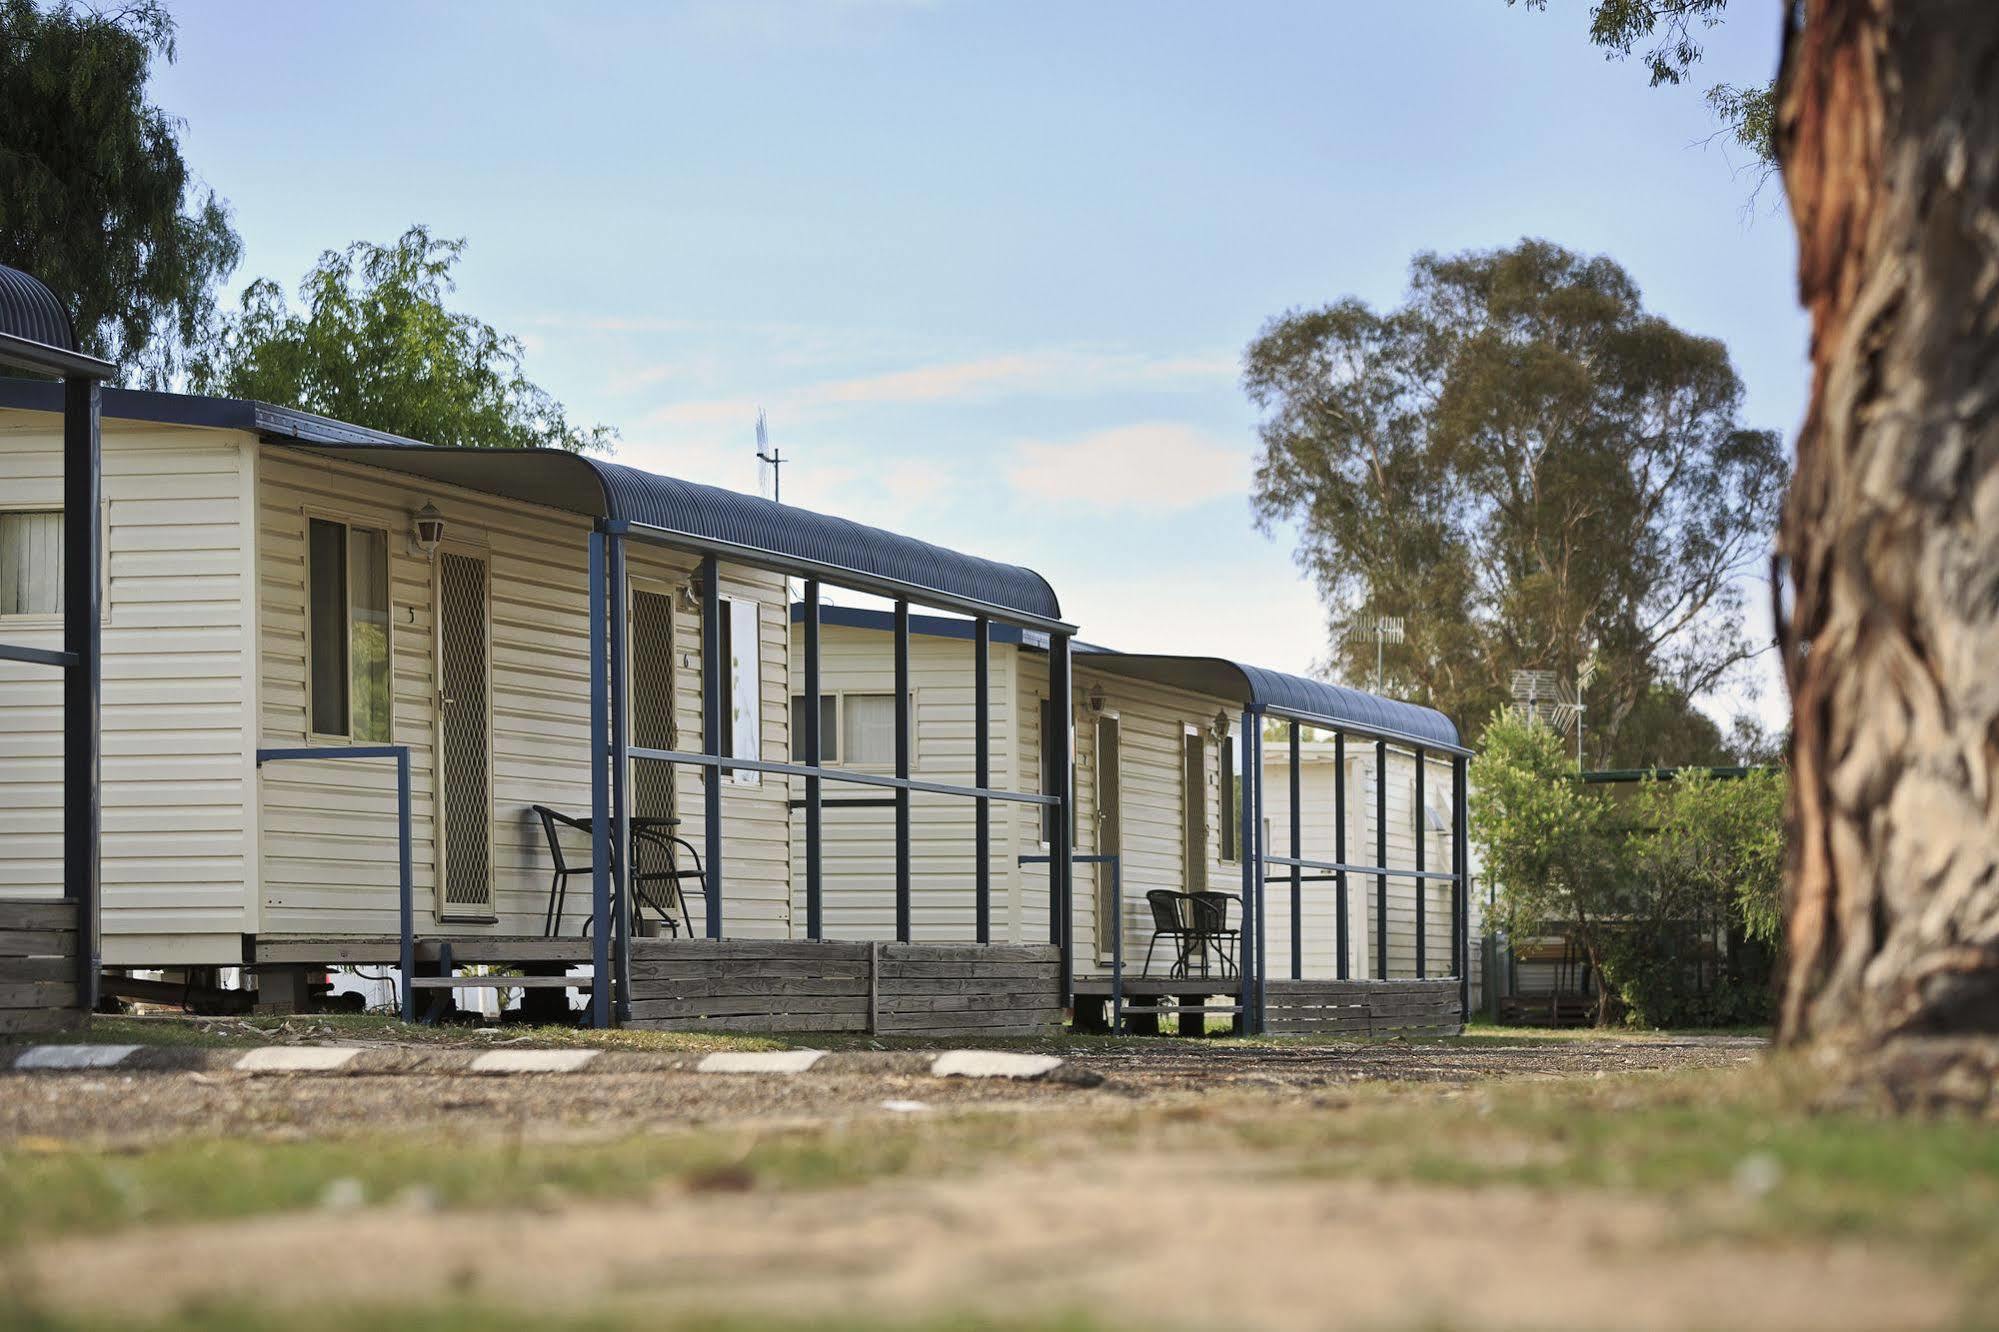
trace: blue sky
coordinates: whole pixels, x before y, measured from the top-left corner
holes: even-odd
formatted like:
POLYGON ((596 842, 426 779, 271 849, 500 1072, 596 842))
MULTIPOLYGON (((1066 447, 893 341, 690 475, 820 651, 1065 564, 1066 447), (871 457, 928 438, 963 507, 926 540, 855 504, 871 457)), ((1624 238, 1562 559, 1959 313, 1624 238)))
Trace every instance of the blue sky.
MULTIPOLYGON (((1693 88, 1650 90, 1638 65, 1607 62, 1586 40, 1582 0, 1533 12, 1489 0, 1284 5, 972 3, 968 0, 750 0, 672 5, 352 3, 319 7, 178 0, 179 63, 156 76, 154 97, 185 120, 188 160, 232 204, 246 254, 237 276, 296 282, 322 248, 394 236, 414 221, 469 240, 458 303, 528 344, 530 373, 583 420, 618 426, 622 461, 745 489, 758 487, 751 432, 759 403, 788 456, 784 498, 1041 569, 1087 637, 1133 649, 1220 652, 1299 671, 1324 654, 1323 612, 1291 562, 1292 534, 1254 531, 1247 497, 1256 419, 1237 382, 1240 352, 1271 314, 1348 295, 1394 303, 1413 252, 1500 246, 1530 234, 1622 261, 1660 314, 1728 343, 1748 387, 1747 421, 1792 435, 1804 407, 1806 326, 1793 301, 1793 242, 1773 184, 1756 207, 1693 88)), ((1775 0, 1737 0, 1696 81, 1756 82, 1775 69, 1775 0)), ((1781 694, 1766 658, 1758 712, 1781 717, 1781 694)), ((1745 703, 1740 689, 1709 703, 1721 715, 1745 703)), ((1768 634, 1759 584, 1752 627, 1768 634)))

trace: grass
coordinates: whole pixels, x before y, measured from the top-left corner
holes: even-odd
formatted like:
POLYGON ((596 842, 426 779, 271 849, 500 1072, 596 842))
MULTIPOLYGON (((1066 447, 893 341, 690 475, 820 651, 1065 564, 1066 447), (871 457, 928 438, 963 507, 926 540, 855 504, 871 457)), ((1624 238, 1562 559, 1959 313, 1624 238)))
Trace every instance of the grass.
POLYGON ((203 1137, 118 1152, 55 1139, 23 1139, 0 1152, 0 1249, 53 1236, 236 1218, 317 1208, 379 1204, 451 1209, 518 1207, 543 1210, 582 1200, 629 1201, 674 1192, 836 1188, 909 1173, 942 1174, 1000 1155, 1020 1157, 1036 1152, 1035 1125, 1022 1115, 973 1115, 894 1127, 837 1125, 756 1131, 694 1130, 589 1142, 526 1142, 516 1134, 451 1137, 436 1133, 368 1134, 300 1141, 203 1137))

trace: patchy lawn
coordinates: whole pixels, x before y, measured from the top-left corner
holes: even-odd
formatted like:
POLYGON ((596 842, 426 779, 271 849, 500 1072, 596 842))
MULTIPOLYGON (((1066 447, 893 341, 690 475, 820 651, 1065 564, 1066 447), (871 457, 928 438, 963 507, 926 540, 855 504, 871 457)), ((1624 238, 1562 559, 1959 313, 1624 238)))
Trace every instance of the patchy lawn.
MULTIPOLYGON (((1233 1075, 1209 1095, 1126 1082, 912 1114, 811 1113, 810 1077, 785 1083, 801 1118, 574 1128, 469 1101, 448 1131, 380 1132, 323 1115, 272 1138, 189 1135, 112 1152, 57 1136, 20 1137, 0 1149, 0 1287, 24 1326, 346 1327, 392 1315, 455 1327, 1065 1329, 1318 1323, 1367 1327, 1812 1325, 1816 1328, 1986 1325, 1999 1315, 1999 1134, 1967 1120, 1897 1120, 1825 1105, 1811 1071, 1786 1059, 1609 1076, 1255 1085, 1256 1053, 1221 1042, 1157 1042, 1181 1060, 1211 1058, 1233 1075), (1192 1257, 1201 1280, 1176 1278, 1177 1257, 1192 1257)), ((1348 1057, 1281 1046, 1264 1052, 1277 1070, 1348 1057)), ((539 1094, 559 1102, 579 1080, 546 1079, 539 1094)))

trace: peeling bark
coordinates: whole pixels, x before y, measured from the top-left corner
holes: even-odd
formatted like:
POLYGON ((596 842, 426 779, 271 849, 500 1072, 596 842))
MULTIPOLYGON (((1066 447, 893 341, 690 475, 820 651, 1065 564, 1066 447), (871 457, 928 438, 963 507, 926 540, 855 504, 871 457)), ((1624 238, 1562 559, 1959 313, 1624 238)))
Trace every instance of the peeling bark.
MULTIPOLYGON (((1779 141, 1798 238, 1800 295, 1812 318, 1812 394, 1780 540, 1792 595, 1780 629, 1795 715, 1787 933, 1780 1025, 1783 1038, 1873 1049, 1901 1037, 1999 1035, 1999 819, 1993 787, 1999 748, 1999 4, 1991 0, 1807 0, 1780 80, 1779 141)), ((1927 1067, 1883 1058, 1876 1067, 1927 1067)))

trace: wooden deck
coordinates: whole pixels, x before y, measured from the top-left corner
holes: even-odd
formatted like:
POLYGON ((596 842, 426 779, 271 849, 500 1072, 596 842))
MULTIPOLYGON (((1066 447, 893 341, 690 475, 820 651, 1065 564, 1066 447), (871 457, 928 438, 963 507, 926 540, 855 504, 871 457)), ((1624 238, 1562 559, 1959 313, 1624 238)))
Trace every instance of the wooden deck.
POLYGON ((22 1034, 69 1030, 82 1025, 86 1016, 78 1005, 76 908, 71 901, 0 902, 0 1041, 22 1034))
MULTIPOLYGON (((1141 977, 1127 975, 1122 985, 1125 998, 1234 996, 1240 993, 1242 980, 1237 976, 1171 978, 1159 976, 1141 977)), ((1082 976, 1074 980, 1073 991, 1078 997, 1106 998, 1111 997, 1113 982, 1110 976, 1082 976)))

